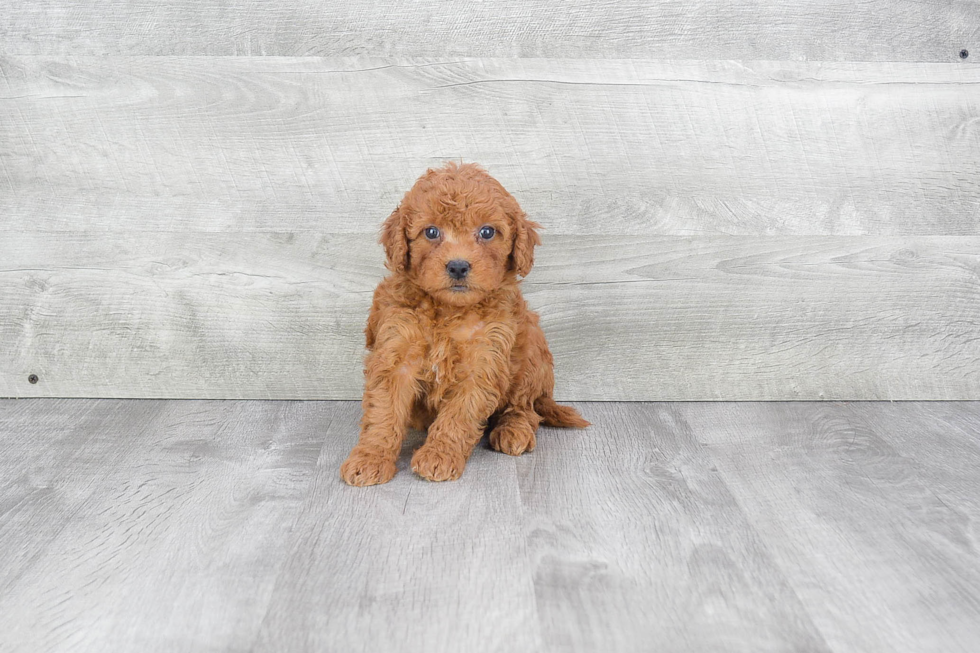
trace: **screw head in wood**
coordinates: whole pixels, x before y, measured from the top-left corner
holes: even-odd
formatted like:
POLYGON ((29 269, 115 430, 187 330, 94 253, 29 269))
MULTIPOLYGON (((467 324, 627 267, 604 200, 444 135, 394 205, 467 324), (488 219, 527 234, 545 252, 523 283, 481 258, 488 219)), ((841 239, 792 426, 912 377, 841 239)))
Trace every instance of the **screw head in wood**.
POLYGON ((35 374, 31 374, 28 378, 29 383, 34 384, 38 383, 38 376, 35 374))
POLYGON ((966 49, 961 49, 959 52, 959 56, 961 59, 965 59, 969 57, 969 51, 966 49))

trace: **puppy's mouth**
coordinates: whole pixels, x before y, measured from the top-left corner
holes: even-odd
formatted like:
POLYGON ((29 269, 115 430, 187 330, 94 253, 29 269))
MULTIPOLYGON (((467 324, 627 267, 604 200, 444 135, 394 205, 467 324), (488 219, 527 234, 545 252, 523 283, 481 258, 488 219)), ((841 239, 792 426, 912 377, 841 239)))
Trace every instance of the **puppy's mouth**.
POLYGON ((454 293, 464 293, 470 290, 469 286, 465 284, 451 284, 448 289, 454 293))

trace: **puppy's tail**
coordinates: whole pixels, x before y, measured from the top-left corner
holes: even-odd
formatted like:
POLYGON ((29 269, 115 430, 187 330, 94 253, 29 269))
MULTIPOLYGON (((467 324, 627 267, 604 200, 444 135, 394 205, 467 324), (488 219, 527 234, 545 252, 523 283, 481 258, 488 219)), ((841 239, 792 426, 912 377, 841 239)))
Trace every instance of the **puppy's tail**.
POLYGON ((544 424, 548 426, 557 427, 567 427, 584 428, 591 424, 586 420, 573 408, 557 404, 552 397, 543 395, 534 401, 534 410, 541 417, 544 424))

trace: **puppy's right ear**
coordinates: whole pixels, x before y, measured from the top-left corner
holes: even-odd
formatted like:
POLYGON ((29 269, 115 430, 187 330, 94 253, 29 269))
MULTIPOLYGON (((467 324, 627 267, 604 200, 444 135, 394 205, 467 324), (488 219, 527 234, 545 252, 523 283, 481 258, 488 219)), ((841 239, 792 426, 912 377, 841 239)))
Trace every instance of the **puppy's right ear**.
POLYGON ((407 222, 405 212, 400 204, 386 220, 383 224, 379 241, 383 246, 386 254, 386 267, 393 272, 404 272, 408 269, 409 257, 408 242, 406 230, 407 222))

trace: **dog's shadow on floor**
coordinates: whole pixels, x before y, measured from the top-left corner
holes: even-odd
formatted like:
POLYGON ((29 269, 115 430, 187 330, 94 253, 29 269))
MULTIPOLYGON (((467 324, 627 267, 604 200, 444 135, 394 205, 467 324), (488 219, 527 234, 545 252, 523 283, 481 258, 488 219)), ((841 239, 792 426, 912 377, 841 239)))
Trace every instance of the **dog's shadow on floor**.
MULTIPOLYGON (((408 430, 403 441, 401 452, 399 458, 399 462, 405 462, 407 467, 412 456, 417 449, 423 445, 427 436, 426 432, 412 428, 408 430)), ((474 448, 474 455, 480 450, 491 450, 489 439, 489 435, 497 420, 490 420, 484 430, 483 436, 474 448)))

